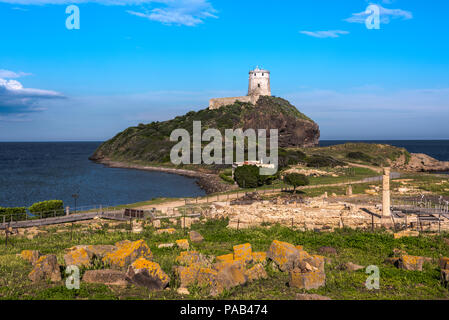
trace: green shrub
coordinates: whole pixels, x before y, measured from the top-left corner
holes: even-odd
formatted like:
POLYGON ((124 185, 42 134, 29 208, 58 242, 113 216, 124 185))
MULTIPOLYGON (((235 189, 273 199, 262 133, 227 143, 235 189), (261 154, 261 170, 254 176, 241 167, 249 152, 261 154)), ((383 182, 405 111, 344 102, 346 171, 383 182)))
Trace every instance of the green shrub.
POLYGON ((236 168, 234 174, 234 178, 238 185, 242 188, 254 188, 268 184, 271 184, 276 177, 274 176, 260 175, 260 170, 258 166, 252 165, 246 165, 236 168))
POLYGON ((229 176, 224 173, 220 173, 219 176, 221 179, 228 183, 234 184, 232 183, 234 183, 234 179, 233 181, 232 177, 229 176))
POLYGON ((1 216, 6 216, 6 221, 9 221, 8 217, 9 217, 9 219, 12 214, 13 218, 14 221, 23 220, 26 218, 26 208, 24 207, 0 207, 0 222, 3 222, 3 217, 1 216))
POLYGON ((239 186, 239 187, 244 188, 254 188, 258 187, 259 168, 257 166, 251 165, 245 165, 239 167, 235 169, 234 176, 235 180, 239 186))
POLYGON ((278 154, 278 160, 279 168, 284 168, 290 165, 296 165, 300 163, 303 163, 307 157, 305 153, 304 153, 299 150, 288 150, 280 148, 279 147, 278 154))
POLYGON ((308 177, 302 174, 296 173, 291 173, 284 176, 284 182, 289 185, 293 186, 296 193, 296 188, 300 186, 304 186, 309 184, 310 183, 308 177))
POLYGON ((372 158, 368 155, 362 152, 358 152, 358 151, 356 152, 349 152, 346 156, 347 158, 356 160, 360 160, 366 162, 371 162, 372 160, 372 158))
POLYGON ((317 155, 312 155, 306 159, 307 165, 307 167, 316 167, 314 168, 321 167, 333 167, 342 166, 346 165, 346 163, 329 156, 317 155))
POLYGON ((63 200, 47 200, 49 201, 45 201, 36 203, 29 207, 29 211, 34 214, 42 213, 42 217, 44 217, 53 216, 56 210, 56 214, 60 214, 64 212, 63 200))

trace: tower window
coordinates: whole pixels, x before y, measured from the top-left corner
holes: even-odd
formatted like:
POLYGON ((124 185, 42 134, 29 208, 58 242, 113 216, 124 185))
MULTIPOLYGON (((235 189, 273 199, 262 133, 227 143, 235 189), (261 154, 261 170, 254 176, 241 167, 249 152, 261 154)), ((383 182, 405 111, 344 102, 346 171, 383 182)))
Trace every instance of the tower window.
POLYGON ((262 73, 262 76, 264 76, 264 73, 262 73))
POLYGON ((259 89, 261 86, 259 83, 258 85, 259 89))

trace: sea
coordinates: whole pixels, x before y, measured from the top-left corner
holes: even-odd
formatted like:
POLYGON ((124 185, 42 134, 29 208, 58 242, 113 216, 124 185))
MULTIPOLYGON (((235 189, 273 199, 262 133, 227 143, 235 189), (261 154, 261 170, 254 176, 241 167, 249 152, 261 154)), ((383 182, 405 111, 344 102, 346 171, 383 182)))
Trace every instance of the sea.
MULTIPOLYGON (((63 200, 65 206, 74 207, 76 202, 77 209, 98 206, 110 206, 145 201, 160 197, 193 197, 205 195, 204 191, 197 185, 195 179, 174 174, 121 168, 112 168, 92 162, 88 159, 102 142, 0 142, 0 207, 29 206, 36 202, 47 200, 63 200)), ((327 146, 349 142, 383 143, 405 148, 412 153, 425 153, 439 160, 449 161, 449 140, 434 140, 430 141, 404 140, 354 141, 344 140, 322 140, 319 145, 327 146)))
POLYGON ((197 185, 195 179, 173 174, 158 172, 119 168, 112 168, 92 162, 88 159, 102 142, 0 142, 0 207, 29 206, 36 202, 47 200, 63 200, 65 206, 75 207, 75 199, 77 209, 99 206, 111 206, 145 201, 160 197, 193 197, 205 195, 204 191, 197 185))

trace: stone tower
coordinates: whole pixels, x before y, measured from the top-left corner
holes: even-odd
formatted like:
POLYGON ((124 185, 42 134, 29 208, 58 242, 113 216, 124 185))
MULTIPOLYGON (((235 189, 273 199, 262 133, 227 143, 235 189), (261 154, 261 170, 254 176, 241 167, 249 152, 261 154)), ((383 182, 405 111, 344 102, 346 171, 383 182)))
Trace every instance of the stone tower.
POLYGON ((248 96, 271 96, 270 79, 270 71, 257 68, 249 72, 249 81, 248 96))
POLYGON ((248 95, 239 97, 217 98, 210 99, 209 104, 209 109, 217 109, 223 106, 230 105, 238 101, 246 103, 251 103, 255 106, 260 96, 271 96, 270 79, 270 71, 261 69, 257 68, 249 72, 249 80, 248 95))

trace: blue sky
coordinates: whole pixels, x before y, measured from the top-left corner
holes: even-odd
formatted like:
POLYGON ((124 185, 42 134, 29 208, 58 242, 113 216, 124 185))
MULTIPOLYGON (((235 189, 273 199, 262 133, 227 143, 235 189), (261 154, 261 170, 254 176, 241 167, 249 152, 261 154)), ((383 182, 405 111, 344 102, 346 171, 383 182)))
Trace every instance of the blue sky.
POLYGON ((106 140, 129 126, 163 120, 194 110, 206 108, 211 97, 246 95, 248 71, 258 65, 271 71, 272 94, 286 98, 320 125, 323 139, 449 139, 449 30, 446 16, 449 9, 449 1, 382 0, 374 3, 363 0, 270 1, 202 0, 71 0, 0 0, 0 108, 0 141, 37 141, 106 140), (363 13, 370 3, 381 6, 381 30, 365 28, 363 13), (80 8, 80 30, 66 29, 66 7, 74 3, 80 8))

